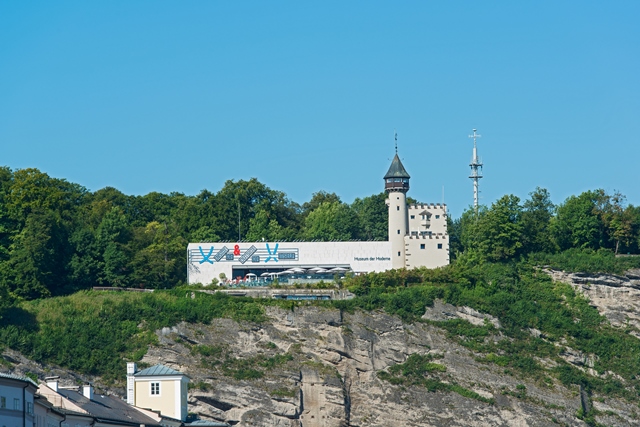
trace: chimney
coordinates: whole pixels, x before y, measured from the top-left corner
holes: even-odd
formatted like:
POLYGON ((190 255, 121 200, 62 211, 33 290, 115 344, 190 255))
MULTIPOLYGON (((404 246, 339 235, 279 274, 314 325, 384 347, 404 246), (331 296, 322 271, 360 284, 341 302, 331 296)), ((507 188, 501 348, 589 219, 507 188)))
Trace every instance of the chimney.
POLYGON ((83 387, 83 396, 90 400, 93 400, 93 386, 90 384, 85 384, 83 387))
POLYGON ((127 365, 127 403, 131 405, 135 405, 135 394, 134 375, 137 371, 137 367, 136 363, 128 362, 127 365))
POLYGON ((54 376, 52 377, 47 377, 45 378, 46 384, 47 386, 53 390, 53 391, 58 392, 58 381, 60 377, 58 376, 54 376))

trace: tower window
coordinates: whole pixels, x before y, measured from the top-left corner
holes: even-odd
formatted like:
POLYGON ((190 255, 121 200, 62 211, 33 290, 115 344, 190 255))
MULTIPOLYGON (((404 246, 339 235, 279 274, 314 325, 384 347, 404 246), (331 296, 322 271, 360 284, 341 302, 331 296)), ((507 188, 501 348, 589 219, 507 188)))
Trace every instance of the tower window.
POLYGON ((151 395, 160 395, 160 383, 158 382, 151 382, 151 395))
POLYGON ((398 207, 397 205, 397 211, 401 210, 400 209, 399 205, 398 207))
POLYGON ((438 249, 442 249, 443 248, 443 244, 441 243, 440 242, 437 246, 438 249))
POLYGON ((400 234, 400 230, 397 230, 397 234, 400 234))
POLYGON ((398 256, 401 256, 401 252, 399 250, 398 252, 398 256))
POLYGON ((425 244, 420 244, 420 249, 425 249, 425 244))
POLYGON ((415 219, 415 215, 411 215, 410 218, 411 219, 415 219))
POLYGON ((440 215, 436 215, 435 218, 438 219, 440 218, 440 215))

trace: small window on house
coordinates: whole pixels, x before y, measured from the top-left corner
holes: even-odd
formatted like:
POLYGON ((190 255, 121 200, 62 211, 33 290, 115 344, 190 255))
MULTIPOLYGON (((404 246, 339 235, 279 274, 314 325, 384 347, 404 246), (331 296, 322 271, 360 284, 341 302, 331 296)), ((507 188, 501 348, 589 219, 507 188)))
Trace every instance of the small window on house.
POLYGON ((14 403, 13 408, 14 410, 18 410, 21 409, 20 406, 20 399, 16 398, 14 398, 14 403))
POLYGON ((152 382, 151 385, 151 395, 159 395, 160 393, 160 383, 158 382, 152 382))
POLYGON ((415 219, 415 215, 411 215, 410 218, 411 219, 415 219))
POLYGON ((438 249, 442 249, 443 248, 443 244, 441 243, 440 242, 437 246, 438 249))
POLYGON ((420 244, 420 249, 425 249, 425 244, 420 244))
POLYGON ((33 403, 31 402, 27 402, 27 413, 33 415, 33 403))
POLYGON ((440 218, 440 215, 435 215, 435 218, 438 219, 440 218))
POLYGON ((1 396, 0 399, 0 409, 5 409, 6 407, 6 398, 5 396, 1 396))

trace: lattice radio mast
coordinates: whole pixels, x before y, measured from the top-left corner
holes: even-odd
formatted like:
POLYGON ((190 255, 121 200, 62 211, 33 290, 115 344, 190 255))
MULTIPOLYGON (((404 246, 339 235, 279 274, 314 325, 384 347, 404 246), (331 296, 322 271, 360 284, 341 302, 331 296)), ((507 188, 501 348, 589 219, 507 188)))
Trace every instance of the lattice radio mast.
POLYGON ((476 139, 481 137, 481 135, 477 134, 475 129, 473 129, 473 135, 469 135, 469 138, 473 138, 474 145, 473 150, 473 156, 470 164, 471 170, 471 175, 468 177, 473 180, 474 190, 474 207, 476 216, 478 215, 479 195, 479 179, 482 178, 482 169, 483 165, 480 160, 477 153, 477 143, 476 139))

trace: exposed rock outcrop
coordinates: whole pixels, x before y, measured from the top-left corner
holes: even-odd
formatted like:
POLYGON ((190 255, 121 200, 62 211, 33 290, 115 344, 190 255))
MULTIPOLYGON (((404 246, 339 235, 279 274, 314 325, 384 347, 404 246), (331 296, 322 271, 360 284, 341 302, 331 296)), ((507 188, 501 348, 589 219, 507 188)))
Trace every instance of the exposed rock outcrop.
MULTIPOLYGON (((203 416, 241 426, 326 427, 385 426, 391 423, 406 426, 518 426, 586 425, 575 416, 582 404, 579 388, 567 389, 558 384, 550 388, 505 374, 498 366, 478 362, 472 352, 446 339, 441 330, 424 323, 405 324, 398 319, 380 312, 350 314, 322 308, 308 307, 290 311, 274 308, 267 310, 272 322, 258 326, 238 324, 230 320, 220 319, 207 326, 181 324, 168 334, 159 333, 161 345, 150 350, 144 360, 148 364, 163 363, 190 374, 194 383, 205 382, 208 390, 192 389, 190 397, 190 410, 203 416), (412 353, 442 355, 438 362, 446 366, 445 381, 454 382, 496 402, 491 404, 448 392, 430 392, 418 386, 398 386, 379 379, 377 373, 405 360, 412 353), (253 360, 259 355, 292 354, 294 359, 255 380, 237 380, 208 369, 189 349, 191 341, 203 345, 225 345, 234 357, 253 360), (514 397, 519 384, 526 385, 526 398, 514 397)), ((606 400, 601 404, 614 414, 611 425, 638 425, 637 409, 618 401, 606 400)), ((482 314, 437 303, 428 316, 437 316, 439 310, 471 316, 481 323, 494 320, 482 314)))
POLYGON ((555 280, 569 284, 588 298, 593 306, 615 326, 620 327, 630 327, 630 333, 640 338, 640 270, 631 270, 623 275, 603 274, 569 273, 561 271, 547 269, 546 271, 555 280))
MULTIPOLYGON (((494 364, 481 362, 476 354, 448 339, 442 330, 425 322, 407 323, 381 312, 345 313, 335 309, 308 306, 289 310, 273 307, 267 308, 268 321, 261 324, 238 323, 229 319, 217 319, 208 325, 183 323, 157 331, 158 345, 151 348, 141 362, 151 365, 160 363, 189 374, 192 386, 189 393, 189 410, 202 418, 224 421, 232 425, 262 427, 370 427, 394 425, 411 426, 586 426, 575 414, 588 403, 578 387, 568 389, 559 384, 547 385, 516 377, 494 364), (469 398, 453 392, 430 392, 422 386, 395 385, 380 379, 378 373, 398 363, 404 363, 411 354, 437 355, 437 362, 447 368, 440 376, 443 382, 463 387, 481 398, 469 398)), ((598 396, 591 404, 602 414, 598 421, 611 426, 640 426, 638 407, 606 396, 598 396)), ((500 329, 497 319, 468 308, 451 306, 438 301, 424 316, 435 321, 460 317, 478 325, 490 322, 500 329)), ((3 353, 11 359, 15 371, 30 371, 45 376, 44 368, 8 350, 3 353)), ((568 351, 562 356, 588 371, 592 363, 590 356, 568 351)), ((52 372, 75 382, 80 380, 57 369, 52 372)), ((102 384, 103 389, 111 387, 112 392, 123 395, 125 390, 102 384)), ((632 286, 618 286, 617 289, 637 290, 632 286)), ((100 379, 92 379, 100 387, 100 379)), ((595 286, 587 283, 574 286, 595 286)))

